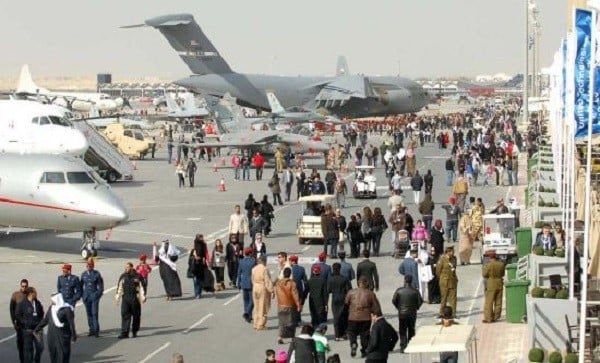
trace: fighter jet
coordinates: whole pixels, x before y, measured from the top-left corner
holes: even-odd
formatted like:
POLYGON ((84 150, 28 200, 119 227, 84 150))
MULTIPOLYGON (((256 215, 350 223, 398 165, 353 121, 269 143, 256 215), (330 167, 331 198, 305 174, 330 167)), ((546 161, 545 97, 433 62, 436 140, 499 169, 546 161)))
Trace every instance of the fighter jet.
POLYGON ((278 95, 284 107, 300 106, 307 109, 317 109, 322 108, 339 117, 351 117, 351 118, 392 115, 420 111, 428 102, 428 95, 419 84, 405 78, 356 75, 340 72, 334 77, 299 77, 247 74, 234 72, 189 13, 160 16, 146 20, 144 24, 128 26, 123 28, 150 26, 159 30, 188 66, 194 75, 177 81, 175 83, 199 93, 221 97, 226 93, 230 93, 240 105, 263 110, 271 110, 265 91, 270 90, 278 95))
POLYGON ((168 117, 173 118, 181 119, 185 119, 199 117, 203 117, 209 115, 208 110, 204 107, 198 107, 196 104, 194 94, 190 93, 187 93, 181 106, 176 102, 175 98, 170 95, 169 94, 165 95, 165 101, 167 105, 168 111, 168 117))
POLYGON ((86 152, 89 146, 86 137, 78 130, 73 127, 70 122, 56 106, 44 105, 34 101, 16 100, 1 100, 0 105, 0 152, 11 153, 38 153, 61 154, 80 156, 86 152))
POLYGON ((111 228, 127 220, 128 212, 119 198, 91 167, 87 166, 82 159, 64 155, 34 154, 0 154, 0 178, 2 185, 0 189, 0 226, 67 231, 84 231, 84 238, 81 255, 85 258, 96 254, 95 231, 111 228))
POLYGON ((84 112, 88 112, 93 104, 99 111, 113 111, 125 104, 131 107, 123 98, 117 98, 113 99, 108 95, 103 93, 87 92, 71 92, 53 91, 37 86, 33 80, 27 64, 22 66, 16 92, 16 95, 42 101, 41 100, 73 110, 84 112))
POLYGON ((273 120, 282 119, 293 123, 315 121, 321 122, 342 123, 342 121, 335 117, 327 115, 311 110, 305 110, 299 107, 293 107, 286 110, 281 104, 273 92, 266 92, 267 97, 271 110, 270 116, 273 120))
POLYGON ((215 116, 218 132, 216 135, 207 135, 205 142, 197 145, 201 147, 228 147, 241 149, 246 148, 260 149, 265 154, 274 154, 277 148, 283 145, 290 148, 293 153, 310 154, 329 151, 330 146, 322 141, 312 139, 308 136, 286 132, 274 129, 260 130, 255 130, 252 125, 244 116, 235 99, 226 93, 223 98, 216 104, 208 102, 210 109, 215 116))

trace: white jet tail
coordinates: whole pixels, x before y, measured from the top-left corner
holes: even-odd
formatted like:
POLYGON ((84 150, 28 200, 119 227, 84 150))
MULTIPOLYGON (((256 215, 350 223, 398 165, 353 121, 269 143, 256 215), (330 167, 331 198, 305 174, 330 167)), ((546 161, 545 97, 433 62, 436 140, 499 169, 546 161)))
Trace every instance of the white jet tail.
POLYGON ((183 108, 186 110, 191 111, 196 109, 197 108, 194 94, 190 92, 191 93, 187 93, 184 99, 183 108))
POLYGON ((266 93, 268 100, 269 105, 273 114, 277 114, 284 113, 285 109, 283 108, 273 92, 266 92, 266 93))
POLYGON ((341 55, 338 58, 336 66, 336 77, 338 76, 349 75, 350 73, 347 61, 345 56, 341 55))
POLYGON ((31 94, 33 95, 38 94, 46 94, 50 92, 46 89, 39 87, 35 84, 33 80, 27 64, 22 66, 18 82, 16 94, 31 94))
POLYGON ((180 107, 177 103, 174 96, 173 96, 169 94, 165 94, 165 98, 168 110, 168 112, 172 113, 176 113, 181 112, 181 108, 180 107))

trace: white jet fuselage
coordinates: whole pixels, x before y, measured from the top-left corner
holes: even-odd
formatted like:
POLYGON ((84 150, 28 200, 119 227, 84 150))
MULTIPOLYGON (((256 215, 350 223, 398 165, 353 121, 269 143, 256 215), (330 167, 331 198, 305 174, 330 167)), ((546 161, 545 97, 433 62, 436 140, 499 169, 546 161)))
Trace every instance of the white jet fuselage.
POLYGON ((31 101, 9 100, 11 101, 0 101, 0 152, 13 153, 35 153, 64 154, 76 156, 82 156, 87 150, 89 145, 84 135, 78 130, 72 127, 61 112, 55 106, 45 105, 31 101))
POLYGON ((15 154, 0 154, 0 225, 18 227, 67 231, 86 231, 95 229, 100 230, 114 227, 128 218, 128 213, 121 200, 112 190, 95 172, 80 159, 68 156, 32 154, 23 155, 15 154))

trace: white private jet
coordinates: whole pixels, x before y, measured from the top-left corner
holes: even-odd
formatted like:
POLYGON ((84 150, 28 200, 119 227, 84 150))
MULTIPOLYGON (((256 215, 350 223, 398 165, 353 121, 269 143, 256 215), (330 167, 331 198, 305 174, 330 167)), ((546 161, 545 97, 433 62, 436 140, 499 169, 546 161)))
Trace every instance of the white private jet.
POLYGON ((95 105, 96 109, 103 111, 113 111, 123 106, 124 99, 120 98, 111 98, 108 94, 92 92, 71 92, 53 91, 40 87, 34 83, 28 65, 26 64, 22 66, 16 92, 20 96, 34 97, 39 99, 44 98, 47 102, 81 112, 89 112, 91 106, 95 105))
POLYGON ((128 213, 121 200, 91 167, 87 166, 82 159, 64 155, 34 154, 8 154, 0 153, 0 226, 67 231, 84 231, 84 239, 81 251, 82 257, 87 258, 97 253, 97 243, 95 237, 95 231, 114 227, 128 219, 128 213))
POLYGON ((0 152, 11 153, 33 153, 66 154, 76 156, 81 156, 86 152, 89 146, 87 139, 80 131, 72 127, 66 115, 68 111, 59 109, 58 106, 46 105, 34 101, 16 100, 0 100, 0 152))

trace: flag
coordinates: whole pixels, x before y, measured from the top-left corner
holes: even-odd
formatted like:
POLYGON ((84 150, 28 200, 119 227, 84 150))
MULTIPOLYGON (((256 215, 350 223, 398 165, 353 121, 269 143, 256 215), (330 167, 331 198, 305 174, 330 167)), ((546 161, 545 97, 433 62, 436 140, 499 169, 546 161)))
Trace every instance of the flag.
POLYGON ((591 120, 590 102, 594 102, 590 98, 595 88, 595 84, 592 83, 595 64, 594 60, 596 48, 594 31, 596 26, 595 11, 577 8, 575 11, 575 29, 576 41, 574 66, 574 106, 575 130, 574 135, 576 139, 588 136, 588 124, 591 120))

